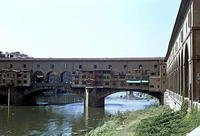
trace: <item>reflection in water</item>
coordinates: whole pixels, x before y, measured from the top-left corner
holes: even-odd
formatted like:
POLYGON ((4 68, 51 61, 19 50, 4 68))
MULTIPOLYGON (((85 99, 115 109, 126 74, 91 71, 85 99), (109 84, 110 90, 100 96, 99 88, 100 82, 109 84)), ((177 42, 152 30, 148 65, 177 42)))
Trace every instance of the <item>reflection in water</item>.
POLYGON ((134 111, 139 109, 143 109, 148 107, 155 102, 154 100, 144 99, 134 99, 130 100, 119 97, 124 94, 121 93, 117 95, 116 94, 107 98, 105 102, 106 104, 105 108, 88 108, 88 114, 84 112, 84 108, 83 103, 78 103, 61 106, 31 106, 27 107, 23 106, 10 106, 10 116, 8 119, 8 110, 6 106, 0 106, 0 135, 19 136, 26 136, 28 135, 33 136, 37 135, 44 136, 48 135, 55 136, 63 135, 68 136, 75 135, 79 135, 83 134, 96 127, 99 122, 101 121, 104 116, 110 114, 114 114, 119 111, 123 112, 128 110, 130 111, 134 111))

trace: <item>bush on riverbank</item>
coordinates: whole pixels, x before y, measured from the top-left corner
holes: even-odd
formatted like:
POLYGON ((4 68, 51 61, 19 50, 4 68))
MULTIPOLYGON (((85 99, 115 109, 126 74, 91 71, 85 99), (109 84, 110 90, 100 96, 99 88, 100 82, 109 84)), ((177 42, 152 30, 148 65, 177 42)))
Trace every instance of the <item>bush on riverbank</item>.
POLYGON ((134 112, 129 112, 122 114, 117 114, 117 115, 110 118, 109 121, 105 121, 104 124, 91 131, 87 134, 85 135, 90 136, 143 136, 181 136, 185 135, 190 132, 195 128, 200 125, 200 113, 187 113, 187 104, 183 105, 181 111, 173 112, 166 106, 153 107, 148 109, 138 111, 134 112))
POLYGON ((105 120, 108 120, 101 124, 104 124, 100 126, 86 134, 86 136, 123 136, 129 136, 129 135, 133 136, 136 130, 136 126, 139 124, 140 120, 157 115, 163 112, 164 111, 170 111, 167 106, 163 106, 158 108, 156 107, 154 107, 147 109, 133 112, 119 113, 117 115, 113 116, 108 119, 105 120))

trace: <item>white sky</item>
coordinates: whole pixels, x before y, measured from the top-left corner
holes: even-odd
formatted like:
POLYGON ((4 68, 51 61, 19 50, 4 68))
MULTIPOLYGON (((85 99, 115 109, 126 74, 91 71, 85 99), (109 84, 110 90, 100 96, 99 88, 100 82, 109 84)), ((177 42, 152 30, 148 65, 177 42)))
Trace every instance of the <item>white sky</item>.
POLYGON ((122 57, 142 57, 165 56, 173 27, 181 0, 0 0, 0 51, 7 52, 19 51, 33 57, 63 57, 122 57))

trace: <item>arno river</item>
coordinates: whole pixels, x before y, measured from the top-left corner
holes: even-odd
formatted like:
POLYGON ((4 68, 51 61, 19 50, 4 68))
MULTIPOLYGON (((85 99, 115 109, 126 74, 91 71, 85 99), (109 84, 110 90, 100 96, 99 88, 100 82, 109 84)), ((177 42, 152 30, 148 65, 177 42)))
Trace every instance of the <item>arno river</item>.
POLYGON ((87 112, 84 111, 84 106, 83 102, 70 104, 59 106, 60 105, 48 106, 11 106, 8 114, 7 106, 0 106, 0 135, 3 136, 66 136, 83 135, 90 130, 96 127, 101 120, 107 115, 112 115, 118 112, 133 111, 150 107, 151 105, 156 103, 156 101, 152 99, 136 98, 132 98, 130 99, 122 97, 125 96, 125 93, 117 93, 106 98, 105 103, 106 103, 104 108, 89 108, 89 111, 87 112))

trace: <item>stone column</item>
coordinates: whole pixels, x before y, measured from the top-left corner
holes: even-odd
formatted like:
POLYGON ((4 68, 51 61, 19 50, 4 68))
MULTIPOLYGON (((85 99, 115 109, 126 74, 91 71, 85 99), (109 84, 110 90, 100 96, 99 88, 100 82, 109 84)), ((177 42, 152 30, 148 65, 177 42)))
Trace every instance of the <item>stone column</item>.
POLYGON ((85 107, 104 107, 104 97, 102 98, 99 94, 98 96, 98 92, 96 88, 87 88, 86 86, 85 93, 85 107))
POLYGON ((85 90, 85 101, 84 102, 85 108, 89 106, 89 88, 86 87, 85 90))

